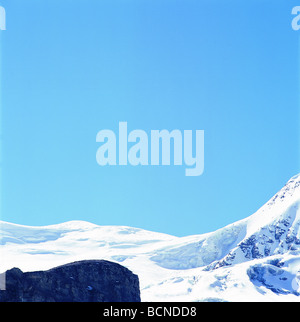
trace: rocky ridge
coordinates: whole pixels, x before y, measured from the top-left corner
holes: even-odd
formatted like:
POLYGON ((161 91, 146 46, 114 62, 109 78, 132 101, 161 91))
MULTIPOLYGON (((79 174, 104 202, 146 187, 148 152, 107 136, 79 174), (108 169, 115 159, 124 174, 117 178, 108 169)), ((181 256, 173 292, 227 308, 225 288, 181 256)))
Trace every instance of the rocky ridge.
POLYGON ((118 264, 102 260, 85 260, 64 265, 45 271, 39 271, 23 273, 20 269, 16 268, 7 271, 5 275, 6 279, 6 290, 0 291, 0 302, 140 302, 139 278, 126 268, 118 264))

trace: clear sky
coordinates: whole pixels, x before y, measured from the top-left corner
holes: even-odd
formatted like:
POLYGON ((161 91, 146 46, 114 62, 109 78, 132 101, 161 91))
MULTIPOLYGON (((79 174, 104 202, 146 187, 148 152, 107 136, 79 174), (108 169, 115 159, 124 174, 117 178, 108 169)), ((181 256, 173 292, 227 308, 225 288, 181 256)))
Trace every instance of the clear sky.
POLYGON ((1 220, 28 225, 47 225, 73 220, 85 220, 101 225, 125 225, 182 236, 209 232, 251 215, 280 189, 288 179, 299 172, 299 31, 293 31, 291 10, 298 3, 287 0, 226 0, 15 0, 0 1, 7 11, 7 31, 1 31, 2 125, 2 193, 1 220), (103 129, 111 129, 117 133, 120 121, 128 121, 128 130, 141 129, 149 133, 153 130, 205 130, 205 173, 198 177, 185 177, 185 166, 128 166, 100 167, 96 162, 96 134, 103 129))

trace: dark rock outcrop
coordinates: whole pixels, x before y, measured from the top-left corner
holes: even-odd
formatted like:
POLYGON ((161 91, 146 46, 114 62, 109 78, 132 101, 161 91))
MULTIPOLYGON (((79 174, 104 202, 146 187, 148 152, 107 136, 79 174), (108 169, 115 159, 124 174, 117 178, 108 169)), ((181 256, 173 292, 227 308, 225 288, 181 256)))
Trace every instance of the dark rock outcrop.
POLYGON ((118 264, 102 260, 87 260, 72 263, 61 266, 45 271, 28 272, 24 273, 19 268, 14 268, 6 272, 6 291, 0 291, 0 302, 140 302, 139 278, 126 268, 118 264))

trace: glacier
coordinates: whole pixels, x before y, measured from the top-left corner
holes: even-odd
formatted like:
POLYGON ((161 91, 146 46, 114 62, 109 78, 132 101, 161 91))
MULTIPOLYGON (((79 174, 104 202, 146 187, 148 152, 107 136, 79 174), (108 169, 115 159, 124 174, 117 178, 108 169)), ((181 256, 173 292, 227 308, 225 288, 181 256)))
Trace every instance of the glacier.
POLYGON ((259 302, 300 302, 300 174, 290 179, 282 189, 255 213, 247 218, 210 233, 183 237, 178 237, 131 227, 119 226, 101 226, 83 221, 74 221, 42 227, 26 226, 0 221, 0 273, 17 266, 23 271, 45 270, 74 261, 88 259, 102 259, 120 263, 139 276, 141 289, 141 297, 144 302, 193 302, 198 301, 259 302))

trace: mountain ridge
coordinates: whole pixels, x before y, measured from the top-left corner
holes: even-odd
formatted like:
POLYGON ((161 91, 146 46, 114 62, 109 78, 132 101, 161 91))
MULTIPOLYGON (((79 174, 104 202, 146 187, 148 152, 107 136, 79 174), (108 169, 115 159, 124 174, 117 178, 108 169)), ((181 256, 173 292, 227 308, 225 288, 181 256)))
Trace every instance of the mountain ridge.
POLYGON ((173 301, 210 300, 245 300, 261 298, 261 300, 283 300, 282 296, 291 301, 300 301, 298 294, 298 278, 300 271, 300 175, 296 175, 289 180, 286 185, 255 213, 246 218, 209 233, 184 237, 180 237, 124 226, 100 226, 82 221, 73 221, 55 225, 36 227, 18 225, 0 221, 2 263, 0 270, 6 270, 15 266, 20 267, 23 271, 46 269, 73 261, 87 259, 102 259, 114 261, 123 265, 139 276, 142 290, 142 300, 153 301, 168 300, 173 301), (280 267, 275 263, 281 263, 280 267))

